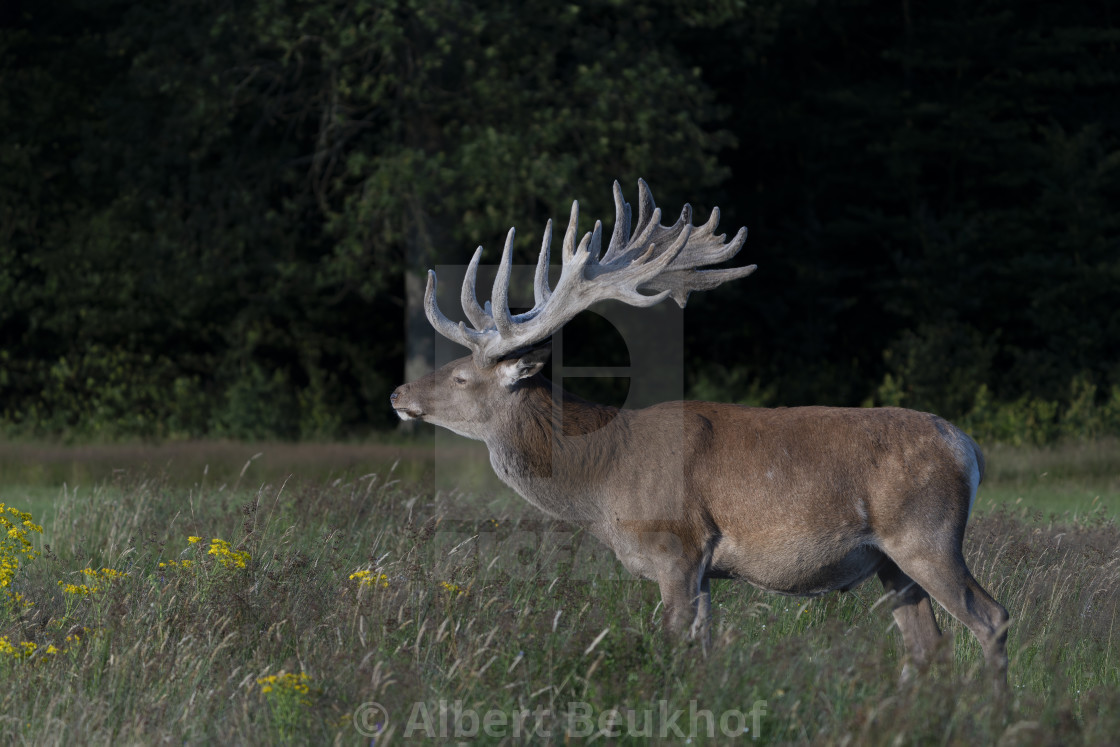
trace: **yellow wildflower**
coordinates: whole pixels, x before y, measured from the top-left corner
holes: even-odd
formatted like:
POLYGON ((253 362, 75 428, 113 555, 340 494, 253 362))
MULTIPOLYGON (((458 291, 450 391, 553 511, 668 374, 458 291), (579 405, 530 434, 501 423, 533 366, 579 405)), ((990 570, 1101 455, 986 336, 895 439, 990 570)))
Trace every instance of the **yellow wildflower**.
POLYGON ((306 673, 294 674, 281 671, 277 674, 259 678, 255 681, 260 685, 262 694, 273 694, 274 698, 282 699, 297 698, 297 702, 306 705, 310 705, 310 700, 301 696, 309 695, 311 678, 306 673))
POLYGON ((463 590, 458 585, 447 582, 441 582, 441 587, 448 592, 457 596, 463 595, 468 593, 467 590, 463 590))
POLYGON ((89 580, 86 584, 75 584, 62 581, 58 582, 64 593, 77 596, 86 596, 98 592, 101 587, 98 582, 115 581, 124 578, 127 574, 111 568, 105 568, 97 570, 87 567, 79 572, 89 580))
POLYGON ((64 593, 77 596, 86 596, 98 592, 100 587, 81 584, 68 584, 63 581, 57 582, 61 586, 64 593))
POLYGON ((23 641, 18 644, 13 644, 8 636, 0 636, 0 656, 9 656, 17 660, 29 657, 37 650, 38 646, 33 642, 27 641, 23 641))
POLYGON ((34 606, 34 603, 27 599, 20 593, 5 589, 4 591, 12 603, 18 606, 26 609, 34 606))
POLYGON ((38 556, 28 536, 29 532, 42 533, 42 527, 34 523, 31 514, 0 503, 0 588, 6 589, 14 578, 20 566, 21 558, 31 560, 38 556))
POLYGON ((389 585, 389 579, 386 574, 368 570, 359 570, 349 576, 350 580, 359 579, 359 588, 363 588, 369 586, 379 585, 386 589, 389 585))
POLYGON ((251 555, 247 552, 233 550, 227 541, 215 538, 211 540, 210 546, 207 554, 215 556, 222 565, 228 568, 246 568, 251 555))

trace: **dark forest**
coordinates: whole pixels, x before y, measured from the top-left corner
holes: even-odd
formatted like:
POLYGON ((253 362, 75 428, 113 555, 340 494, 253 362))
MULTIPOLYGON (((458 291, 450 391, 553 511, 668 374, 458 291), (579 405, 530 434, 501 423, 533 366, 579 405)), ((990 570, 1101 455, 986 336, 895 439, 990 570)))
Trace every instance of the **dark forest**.
POLYGON ((985 439, 1036 442, 1120 432, 1120 19, 1110 2, 801 0, 698 3, 421 1, 373 2, 26 0, 5 3, 0 14, 0 430, 13 436, 320 439, 356 436, 395 426, 387 395, 405 376, 406 359, 431 348, 431 332, 407 320, 427 266, 465 262, 480 243, 495 264, 507 228, 518 226, 518 261, 533 262, 547 218, 565 220, 573 198, 586 216, 612 222, 611 183, 617 178, 631 201, 642 177, 671 216, 688 200, 702 222, 717 204, 729 235, 745 224, 751 233, 736 262, 760 265, 753 277, 695 297, 685 314, 688 394, 768 406, 892 404, 939 412, 985 439))

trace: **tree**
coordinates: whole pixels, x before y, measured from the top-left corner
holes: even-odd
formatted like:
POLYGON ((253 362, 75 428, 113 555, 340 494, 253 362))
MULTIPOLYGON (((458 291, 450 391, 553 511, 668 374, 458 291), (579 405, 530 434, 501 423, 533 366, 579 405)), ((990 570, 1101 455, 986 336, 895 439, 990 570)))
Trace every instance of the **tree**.
POLYGON ((305 124, 317 123, 309 173, 319 205, 338 243, 332 261, 339 274, 359 277, 376 271, 404 272, 409 344, 405 378, 421 374, 433 347, 430 329, 422 314, 423 272, 436 261, 464 261, 471 242, 500 236, 510 224, 537 224, 575 195, 594 207, 606 205, 610 181, 644 176, 682 188, 708 186, 725 175, 712 153, 728 141, 725 134, 703 129, 714 114, 712 98, 700 78, 645 28, 664 23, 672 5, 631 14, 613 2, 561 7, 553 3, 447 2, 356 3, 347 1, 290 8, 260 4, 255 18, 262 52, 279 51, 280 59, 261 65, 274 73, 256 79, 260 96, 274 98, 278 78, 283 95, 306 104, 286 108, 305 124))
MULTIPOLYGON (((92 131, 73 155, 71 166, 88 174, 84 218, 71 220, 59 239, 42 240, 32 252, 46 274, 21 286, 47 288, 34 304, 59 333, 54 340, 26 338, 11 350, 26 360, 31 381, 53 375, 75 391, 50 395, 36 407, 67 412, 61 425, 82 420, 74 402, 95 393, 122 366, 117 390, 149 391, 150 428, 174 410, 204 414, 183 428, 242 436, 310 434, 377 419, 396 374, 385 364, 399 355, 397 303, 403 305, 413 343, 408 359, 431 350, 427 321, 417 322, 424 270, 436 260, 466 259, 471 244, 500 236, 509 225, 537 226, 574 196, 602 216, 614 177, 633 182, 639 175, 686 193, 724 177, 712 154, 728 137, 700 126, 714 117, 713 101, 695 70, 686 68, 654 31, 672 20, 673 5, 630 13, 614 2, 567 8, 543 2, 527 7, 496 2, 286 3, 263 0, 243 7, 211 2, 134 8, 106 2, 59 44, 81 36, 101 68, 96 87, 79 89, 92 131), (182 403, 172 406, 159 392, 182 393, 182 403)), ((135 404, 121 391, 106 399, 110 420, 130 417, 135 404)))

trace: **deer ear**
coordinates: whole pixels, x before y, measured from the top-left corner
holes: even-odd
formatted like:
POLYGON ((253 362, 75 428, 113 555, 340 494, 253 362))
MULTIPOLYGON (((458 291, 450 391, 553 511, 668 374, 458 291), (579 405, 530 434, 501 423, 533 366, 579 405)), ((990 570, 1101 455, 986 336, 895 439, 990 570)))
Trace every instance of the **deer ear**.
POLYGON ((549 346, 534 348, 517 358, 511 358, 498 363, 500 377, 504 386, 511 387, 519 381, 532 376, 541 371, 551 354, 551 350, 549 346))

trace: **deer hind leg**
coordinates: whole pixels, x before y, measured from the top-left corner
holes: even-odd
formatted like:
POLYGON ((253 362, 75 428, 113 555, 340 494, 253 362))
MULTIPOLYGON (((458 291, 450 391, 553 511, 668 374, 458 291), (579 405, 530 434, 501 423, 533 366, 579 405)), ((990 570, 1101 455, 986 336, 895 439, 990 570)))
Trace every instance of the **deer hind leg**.
POLYGON ((976 636, 997 681, 997 688, 1006 681, 1007 658, 1006 651, 1007 627, 1010 619, 1007 610, 988 594, 972 576, 959 549, 932 554, 925 548, 919 553, 908 553, 901 556, 888 552, 902 572, 918 583, 922 588, 976 636))
POLYGON ((903 666, 901 680, 905 682, 912 678, 916 670, 921 671, 928 665, 943 641, 943 637, 934 617, 929 594, 925 590, 899 569, 898 565, 888 558, 877 572, 888 598, 887 602, 891 606, 894 618, 901 634, 907 653, 907 660, 903 666))

